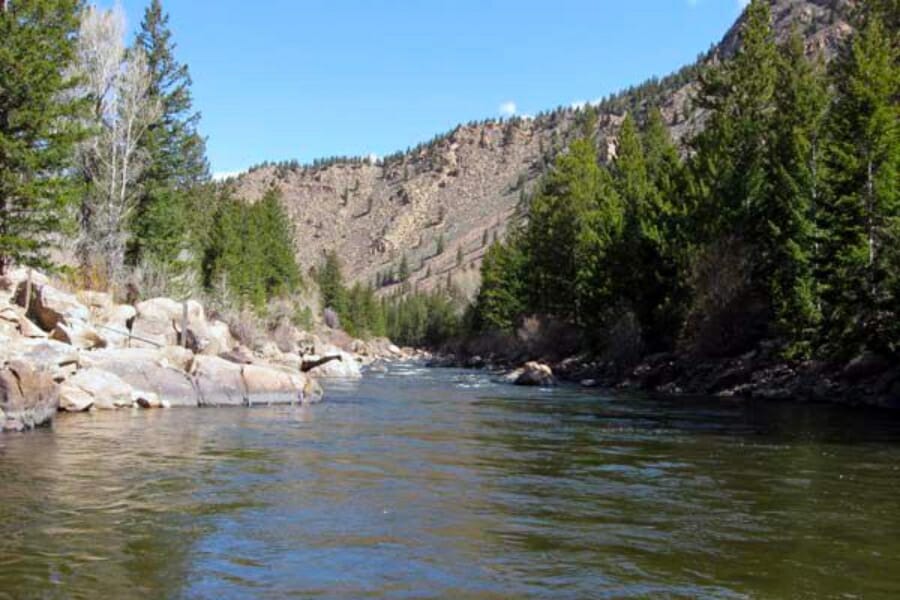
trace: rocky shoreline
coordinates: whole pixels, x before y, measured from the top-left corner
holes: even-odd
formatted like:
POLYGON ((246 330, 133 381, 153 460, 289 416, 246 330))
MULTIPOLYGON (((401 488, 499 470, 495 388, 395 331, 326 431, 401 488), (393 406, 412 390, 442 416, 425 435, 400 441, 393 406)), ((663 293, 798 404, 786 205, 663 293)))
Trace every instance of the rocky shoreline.
POLYGON ((559 359, 545 357, 530 361, 524 359, 493 356, 446 355, 432 362, 432 366, 452 366, 489 369, 499 372, 503 381, 520 385, 549 386, 561 381, 579 384, 585 387, 603 387, 612 389, 637 390, 672 396, 703 396, 825 403, 900 409, 900 365, 881 356, 869 353, 861 355, 846 363, 828 363, 815 361, 791 362, 779 358, 773 350, 764 344, 759 349, 737 357, 713 359, 674 353, 658 354, 646 357, 635 366, 624 368, 614 363, 595 359, 582 355, 559 359))
POLYGON ((110 294, 88 291, 68 292, 41 273, 22 268, 10 270, 0 280, 0 431, 20 431, 49 424, 57 412, 182 407, 209 407, 315 403, 324 398, 320 380, 332 378, 360 378, 363 368, 376 361, 403 358, 406 354, 386 340, 356 341, 340 332, 323 332, 319 335, 294 329, 279 336, 279 345, 270 339, 251 349, 239 344, 224 321, 210 317, 198 301, 182 303, 166 298, 149 299, 132 305, 116 303, 110 294))

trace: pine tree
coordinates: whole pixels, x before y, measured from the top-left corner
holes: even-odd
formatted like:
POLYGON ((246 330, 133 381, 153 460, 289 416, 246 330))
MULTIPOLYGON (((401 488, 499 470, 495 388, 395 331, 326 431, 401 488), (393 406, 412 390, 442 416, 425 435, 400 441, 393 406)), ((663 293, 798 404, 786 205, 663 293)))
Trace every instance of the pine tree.
POLYGON ((184 249, 188 239, 188 206, 191 194, 197 186, 209 180, 209 170, 205 155, 205 141, 197 131, 200 115, 194 111, 190 87, 192 83, 187 66, 179 63, 175 56, 175 45, 169 25, 169 16, 163 12, 160 0, 152 0, 145 12, 136 42, 146 53, 152 78, 150 95, 162 105, 161 118, 151 126, 142 145, 149 159, 149 165, 142 178, 144 193, 136 211, 133 227, 134 237, 131 250, 131 260, 137 260, 145 253, 165 262, 173 262, 184 249))
POLYGON ((757 212, 769 194, 768 144, 772 128, 771 122, 774 112, 774 96, 777 77, 777 51, 771 26, 770 12, 767 0, 752 0, 746 11, 741 36, 741 46, 732 60, 712 66, 701 74, 697 105, 710 113, 704 130, 691 141, 695 154, 693 165, 695 180, 700 186, 697 224, 703 238, 710 240, 732 235, 744 241, 760 240, 761 232, 755 230, 757 212))
POLYGON ((54 236, 64 230, 67 223, 67 207, 78 198, 78 187, 68 172, 73 163, 75 146, 86 134, 79 124, 88 109, 86 101, 77 98, 72 92, 76 82, 66 74, 74 58, 81 3, 76 0, 17 0, 0 9, 0 275, 14 263, 49 267, 48 251, 54 243, 54 236))
POLYGON ((820 263, 823 289, 825 336, 838 354, 850 355, 864 348, 895 354, 900 348, 900 327, 898 323, 900 255, 900 191, 897 186, 900 179, 900 75, 898 69, 897 49, 877 14, 869 14, 833 65, 832 79, 836 95, 829 113, 823 157, 826 192, 821 211, 823 225, 826 229, 820 263))
POLYGON ((319 271, 318 280, 323 307, 332 309, 342 316, 346 311, 346 294, 343 281, 342 269, 339 257, 335 251, 331 251, 326 254, 325 261, 319 271))
POLYGON ((282 207, 280 191, 273 189, 268 191, 254 208, 259 215, 259 231, 255 242, 262 246, 261 250, 265 258, 264 269, 262 275, 265 280, 265 286, 268 297, 292 292, 302 283, 295 256, 294 234, 291 220, 282 207))
POLYGON ((476 304, 477 325, 479 329, 486 330, 512 331, 518 318, 525 312, 526 291, 525 286, 525 258, 516 240, 511 240, 506 243, 493 243, 486 253, 481 268, 482 281, 476 304))
POLYGON ((576 287, 580 265, 576 250, 585 222, 586 215, 597 207, 602 187, 602 175, 592 141, 582 138, 572 143, 567 153, 561 155, 556 159, 553 170, 545 177, 540 191, 532 200, 528 217, 528 223, 523 242, 528 261, 528 289, 531 295, 527 306, 531 311, 574 319, 578 316, 576 287))
POLYGON ((816 287, 813 275, 813 261, 816 239, 814 216, 820 193, 819 160, 819 134, 827 102, 827 92, 818 67, 806 58, 803 39, 795 32, 781 50, 778 68, 779 73, 775 96, 774 137, 771 147, 771 192, 761 216, 765 220, 768 251, 763 257, 766 263, 763 270, 770 275, 768 288, 773 306, 775 330, 786 341, 785 350, 788 356, 808 356, 819 318, 816 287))

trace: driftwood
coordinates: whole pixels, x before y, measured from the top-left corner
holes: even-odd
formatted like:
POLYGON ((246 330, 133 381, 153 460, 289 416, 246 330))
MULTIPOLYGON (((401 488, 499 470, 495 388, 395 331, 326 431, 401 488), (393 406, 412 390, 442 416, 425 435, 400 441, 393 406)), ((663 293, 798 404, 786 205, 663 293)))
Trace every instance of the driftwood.
POLYGON ((315 368, 335 360, 342 361, 342 355, 331 355, 315 359, 308 360, 304 359, 301 363, 301 371, 305 373, 315 368))

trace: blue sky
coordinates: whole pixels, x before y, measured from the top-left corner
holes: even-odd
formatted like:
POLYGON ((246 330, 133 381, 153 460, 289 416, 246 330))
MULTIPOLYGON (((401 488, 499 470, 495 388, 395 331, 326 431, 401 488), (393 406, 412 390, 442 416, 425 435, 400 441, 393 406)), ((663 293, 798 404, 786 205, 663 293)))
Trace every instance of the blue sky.
MULTIPOLYGON (((663 75, 691 61, 721 37, 740 12, 740 0, 463 0, 217 0, 162 0, 174 30, 180 60, 189 65, 194 81, 195 106, 203 113, 202 133, 208 137, 208 154, 215 173, 237 172, 264 160, 299 159, 304 162, 330 155, 382 155, 420 143, 463 122, 514 113, 526 115, 557 106, 595 99, 655 75, 663 75)), ((138 26, 145 4, 142 0, 122 0, 131 28, 138 26)))

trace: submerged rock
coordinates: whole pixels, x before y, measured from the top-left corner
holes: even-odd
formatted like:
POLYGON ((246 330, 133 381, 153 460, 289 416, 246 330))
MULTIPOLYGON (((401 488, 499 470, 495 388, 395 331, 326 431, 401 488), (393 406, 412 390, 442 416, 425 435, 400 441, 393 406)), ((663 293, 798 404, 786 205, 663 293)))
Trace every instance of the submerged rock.
POLYGON ((526 363, 517 373, 514 381, 515 385, 524 386, 534 386, 547 387, 556 385, 556 379, 551 368, 544 364, 534 361, 526 363))

